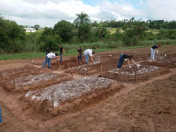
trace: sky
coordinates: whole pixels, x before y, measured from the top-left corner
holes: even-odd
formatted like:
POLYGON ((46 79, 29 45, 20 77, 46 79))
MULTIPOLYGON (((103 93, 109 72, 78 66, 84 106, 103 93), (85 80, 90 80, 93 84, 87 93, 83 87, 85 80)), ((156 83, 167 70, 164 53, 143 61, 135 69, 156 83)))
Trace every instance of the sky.
POLYGON ((36 24, 40 25, 42 27, 52 27, 58 22, 62 20, 66 20, 67 21, 72 22, 77 18, 76 14, 80 14, 82 12, 87 13, 91 21, 98 21, 114 20, 118 21, 120 20, 129 19, 133 17, 137 20, 162 20, 169 21, 176 20, 176 0, 0 0, 0 12, 1 16, 7 19, 15 21, 21 25, 27 25, 32 26, 36 24))

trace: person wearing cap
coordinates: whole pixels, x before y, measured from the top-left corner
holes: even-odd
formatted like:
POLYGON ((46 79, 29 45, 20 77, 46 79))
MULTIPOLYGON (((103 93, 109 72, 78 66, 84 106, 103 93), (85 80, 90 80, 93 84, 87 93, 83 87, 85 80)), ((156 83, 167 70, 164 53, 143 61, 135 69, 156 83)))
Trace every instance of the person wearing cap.
POLYGON ((162 46, 159 44, 157 45, 153 45, 151 48, 151 56, 150 57, 151 61, 154 61, 155 59, 155 51, 158 55, 159 53, 158 48, 162 46))
POLYGON ((120 53, 119 61, 117 67, 118 68, 120 69, 123 63, 123 59, 127 59, 127 61, 129 68, 133 68, 130 66, 130 61, 134 64, 139 68, 140 65, 135 63, 134 59, 133 61, 134 56, 133 55, 121 54, 120 53))
POLYGON ((58 57, 58 53, 48 53, 45 58, 45 61, 42 67, 42 70, 44 68, 47 63, 48 63, 48 68, 51 68, 51 59, 55 59, 56 57, 57 55, 58 57))
POLYGON ((91 60, 94 64, 93 54, 94 56, 95 52, 91 49, 88 49, 84 51, 85 61, 86 59, 86 64, 90 63, 89 62, 89 56, 91 60))

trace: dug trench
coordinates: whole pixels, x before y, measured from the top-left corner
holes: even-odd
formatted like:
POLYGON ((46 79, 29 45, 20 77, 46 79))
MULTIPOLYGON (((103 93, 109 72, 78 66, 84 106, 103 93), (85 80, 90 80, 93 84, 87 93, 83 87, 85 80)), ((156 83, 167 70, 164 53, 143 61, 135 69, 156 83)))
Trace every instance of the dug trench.
POLYGON ((111 70, 107 72, 100 75, 98 76, 103 77, 110 78, 110 79, 126 82, 136 83, 139 82, 143 82, 152 78, 158 76, 165 74, 169 72, 169 68, 165 67, 164 68, 160 67, 153 66, 147 65, 140 65, 140 66, 138 69, 137 67, 133 65, 132 68, 130 68, 127 66, 122 67, 124 68, 111 70))
MULTIPOLYGON (((154 78, 150 78, 142 80, 145 82, 134 83, 134 84, 126 82, 122 83, 124 85, 121 89, 117 88, 117 91, 113 91, 104 95, 103 91, 100 90, 102 93, 102 98, 98 99, 95 98, 95 96, 90 96, 93 94, 89 93, 88 93, 85 98, 84 97, 79 99, 85 100, 82 106, 77 105, 78 98, 74 98, 67 101, 71 104, 68 103, 68 108, 70 108, 71 109, 63 108, 63 111, 61 110, 55 113, 55 111, 51 109, 51 110, 48 115, 47 105, 45 108, 45 102, 40 104, 39 102, 39 109, 41 109, 42 109, 40 114, 40 110, 39 111, 35 110, 36 105, 33 105, 29 100, 25 100, 24 98, 25 94, 8 92, 2 88, 0 88, 0 100, 7 108, 9 110, 13 113, 11 114, 14 115, 20 119, 18 120, 24 120, 24 122, 32 128, 36 128, 36 131, 52 131, 54 128, 56 131, 65 130, 69 130, 73 131, 73 130, 77 131, 82 130, 89 131, 93 130, 90 123, 88 123, 92 121, 96 124, 93 119, 89 119, 86 117, 89 117, 93 115, 94 108, 99 114, 98 110, 100 107, 100 117, 99 119, 105 119, 103 118, 108 116, 104 116, 104 114, 110 113, 108 117, 114 116, 115 108, 113 111, 109 112, 105 110, 101 109, 101 107, 107 104, 111 105, 114 109, 115 107, 112 106, 116 106, 116 104, 109 104, 109 100, 114 100, 116 97, 123 98, 134 90, 135 90, 140 86, 144 86, 148 83, 152 83, 157 80, 165 78, 167 78, 172 75, 175 74, 175 70, 171 68, 171 72, 166 71, 166 72, 162 74, 158 73, 159 77, 154 76, 154 78), (71 125, 75 119, 74 117, 76 117, 77 123, 74 124, 76 125, 78 124, 78 126, 71 125), (90 103, 88 103, 86 98, 90 97, 90 103), (76 106, 78 106, 78 108, 74 109, 74 105, 72 105, 72 102, 76 106), (84 122, 85 118, 87 120, 84 122), (82 124, 83 125, 79 125, 79 123, 82 124), (89 112, 93 112, 92 114, 89 112), (42 115, 44 112, 44 116, 42 115), (87 125, 85 124, 83 123, 87 123, 87 125), (75 100, 76 102, 73 101, 75 100)), ((97 123, 97 127, 94 128, 94 131, 99 131, 105 125, 101 125, 97 123)), ((130 122, 126 123, 128 125, 132 127, 128 128, 132 131, 133 129, 137 131, 135 126, 130 124, 130 122)), ((109 126, 113 127, 112 123, 117 124, 111 120, 106 118, 107 121, 106 124, 112 124, 109 126)), ((119 86, 121 83, 116 81, 115 85, 119 86)), ((64 65, 66 70, 67 68, 68 64, 63 64, 63 67, 64 65)), ((109 127, 105 130, 112 130, 114 129, 109 127)), ((95 117, 98 122, 100 122, 99 121, 97 115, 95 117)), ((95 94, 96 94, 100 93, 98 89, 95 94)), ((87 76, 91 76, 95 73, 91 73, 91 74, 87 76)), ((99 70, 101 65, 97 64, 94 66, 99 65, 99 70)), ((123 119, 128 121, 127 117, 123 119)), ((117 60, 118 55, 114 58, 117 60)), ((119 119, 118 116, 118 112, 117 115, 117 119, 119 119)), ((112 117, 113 120, 118 122, 118 120, 114 120, 112 117)), ((103 72, 107 72, 108 69, 103 72)), ((125 112, 122 116, 124 117, 125 112)), ((77 66, 78 64, 77 65, 73 65, 73 66, 77 66)), ((108 55, 110 54, 112 53, 108 53, 108 55)), ((72 67, 71 65, 70 63, 70 67, 72 67)), ((111 88, 115 88, 114 86, 111 88)), ((67 106, 67 103, 62 103, 66 104, 67 106)), ((163 113, 161 112, 159 111, 159 113, 163 113)), ((53 104, 52 107, 50 108, 53 108, 53 104)), ((106 64, 105 62, 104 65, 106 64)))
POLYGON ((58 115, 62 115, 70 113, 74 113, 81 110, 91 106, 103 100, 104 100, 113 95, 117 92, 124 88, 124 86, 109 79, 101 78, 95 78, 85 77, 87 78, 78 79, 71 81, 69 81, 48 87, 44 89, 39 90, 26 93, 26 95, 20 99, 22 100, 26 100, 34 109, 37 115, 43 120, 47 120, 54 117, 58 115))

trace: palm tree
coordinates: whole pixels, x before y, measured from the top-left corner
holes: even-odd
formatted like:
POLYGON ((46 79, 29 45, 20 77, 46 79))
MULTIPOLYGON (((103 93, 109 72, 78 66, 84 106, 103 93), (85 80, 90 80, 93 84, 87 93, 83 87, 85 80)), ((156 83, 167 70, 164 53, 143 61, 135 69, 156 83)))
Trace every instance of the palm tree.
POLYGON ((74 23, 76 26, 77 27, 81 25, 86 23, 90 23, 90 21, 89 17, 86 13, 82 12, 80 14, 76 14, 77 16, 77 17, 74 21, 74 23))

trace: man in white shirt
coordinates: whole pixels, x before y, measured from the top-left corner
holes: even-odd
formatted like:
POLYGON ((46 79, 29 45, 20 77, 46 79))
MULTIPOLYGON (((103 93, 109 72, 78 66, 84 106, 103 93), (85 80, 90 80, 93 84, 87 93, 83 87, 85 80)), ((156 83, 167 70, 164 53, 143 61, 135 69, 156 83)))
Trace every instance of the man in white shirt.
POLYGON ((48 53, 46 56, 45 61, 42 67, 43 69, 48 62, 48 68, 51 68, 51 60, 49 59, 55 59, 56 57, 57 55, 58 57, 58 53, 48 53))
POLYGON ((91 60, 94 64, 93 55, 94 54, 96 53, 92 50, 92 49, 88 49, 84 51, 84 55, 86 60, 86 64, 90 63, 89 62, 89 55, 91 60))

